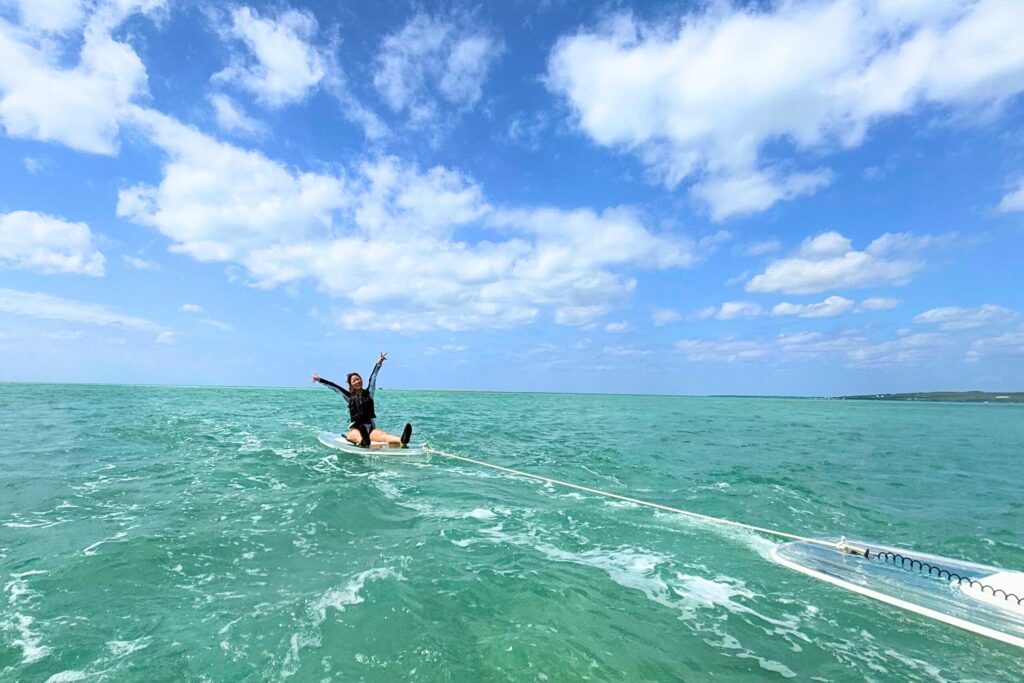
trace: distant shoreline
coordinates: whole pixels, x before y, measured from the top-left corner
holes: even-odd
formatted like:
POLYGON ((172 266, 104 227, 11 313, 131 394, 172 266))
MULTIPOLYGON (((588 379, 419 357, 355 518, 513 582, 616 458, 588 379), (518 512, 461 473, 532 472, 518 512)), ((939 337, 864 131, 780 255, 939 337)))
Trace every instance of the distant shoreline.
MULTIPOLYGON (((981 391, 888 393, 832 396, 811 395, 729 394, 678 394, 656 393, 650 394, 627 392, 573 392, 525 391, 482 389, 466 389, 377 387, 386 391, 412 392, 473 393, 496 394, 529 394, 587 396, 626 396, 672 398, 719 398, 806 400, 897 401, 944 402, 957 403, 1001 403, 1024 404, 1024 392, 985 392, 981 391)), ((293 390, 304 391, 318 391, 318 387, 289 385, 271 386, 266 385, 166 384, 146 384, 90 382, 40 382, 0 380, 0 386, 15 385, 96 387, 119 387, 169 389, 293 390)))
POLYGON ((926 392, 904 393, 889 393, 865 395, 833 396, 831 400, 893 401, 919 401, 965 403, 1024 403, 1024 392, 998 392, 967 391, 963 392, 926 392))

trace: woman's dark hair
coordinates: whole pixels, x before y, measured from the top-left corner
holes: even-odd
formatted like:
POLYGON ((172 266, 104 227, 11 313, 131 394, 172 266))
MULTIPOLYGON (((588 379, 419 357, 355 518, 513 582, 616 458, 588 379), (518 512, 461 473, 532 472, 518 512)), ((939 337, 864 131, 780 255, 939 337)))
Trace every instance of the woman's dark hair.
POLYGON ((358 376, 361 380, 361 375, 357 372, 352 372, 347 374, 347 381, 350 386, 351 386, 352 376, 358 376))

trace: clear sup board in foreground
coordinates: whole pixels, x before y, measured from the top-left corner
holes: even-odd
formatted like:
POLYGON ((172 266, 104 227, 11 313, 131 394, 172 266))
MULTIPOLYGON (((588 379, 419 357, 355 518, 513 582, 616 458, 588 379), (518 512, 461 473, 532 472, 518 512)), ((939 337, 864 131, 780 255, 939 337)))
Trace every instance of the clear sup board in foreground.
POLYGON ((355 445, 350 442, 342 434, 325 432, 318 435, 318 440, 325 446, 354 455, 367 456, 414 456, 423 454, 423 444, 411 444, 405 448, 369 448, 355 445))
POLYGON ((786 567, 895 606, 1019 647, 1024 647, 1024 573, 1008 571, 994 567, 892 547, 852 541, 848 544, 870 551, 865 556, 843 551, 837 546, 831 547, 803 541, 794 541, 777 546, 773 551, 774 559, 786 567))

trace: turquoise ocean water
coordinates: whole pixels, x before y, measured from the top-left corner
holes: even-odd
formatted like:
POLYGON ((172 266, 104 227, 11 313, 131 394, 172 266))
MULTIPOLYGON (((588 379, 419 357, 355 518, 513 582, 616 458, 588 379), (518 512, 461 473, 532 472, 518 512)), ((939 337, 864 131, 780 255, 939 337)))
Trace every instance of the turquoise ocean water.
MULTIPOLYGON (((200 388, 0 384, 0 681, 294 680, 552 681, 607 680, 761 681, 795 677, 807 680, 1017 681, 1023 678, 1022 651, 835 588, 771 562, 772 540, 434 457, 411 460, 346 456, 322 448, 315 435, 341 426, 343 405, 325 389, 200 388)), ((817 537, 844 535, 1024 570, 1024 406, 849 402, 773 399, 381 391, 377 403, 382 426, 398 429, 408 418, 433 448, 696 511, 817 537)))

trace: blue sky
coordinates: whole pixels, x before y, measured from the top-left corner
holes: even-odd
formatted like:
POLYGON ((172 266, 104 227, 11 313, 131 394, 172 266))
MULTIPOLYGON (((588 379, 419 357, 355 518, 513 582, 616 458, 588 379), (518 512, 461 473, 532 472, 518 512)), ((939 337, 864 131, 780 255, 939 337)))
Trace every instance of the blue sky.
POLYGON ((0 380, 299 386, 315 371, 330 378, 369 368, 381 349, 390 352, 380 385, 403 388, 816 395, 898 391, 1024 388, 1024 6, 1015 0, 650 3, 225 3, 206 7, 170 0, 0 0, 0 380))

